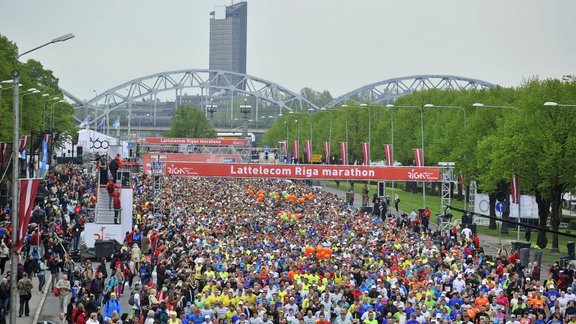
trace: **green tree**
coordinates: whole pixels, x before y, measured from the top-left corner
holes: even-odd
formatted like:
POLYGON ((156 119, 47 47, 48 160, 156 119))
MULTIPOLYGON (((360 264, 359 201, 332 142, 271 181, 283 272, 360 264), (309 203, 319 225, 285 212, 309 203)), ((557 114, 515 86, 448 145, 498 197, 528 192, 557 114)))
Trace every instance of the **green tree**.
MULTIPOLYGON (((58 81, 51 70, 46 70, 39 61, 29 60, 22 64, 17 59, 18 47, 4 36, 0 35, 0 80, 7 80, 12 78, 12 69, 17 68, 20 74, 20 82, 22 86, 20 90, 20 104, 21 118, 20 131, 22 135, 27 135, 33 132, 39 132, 51 128, 52 110, 54 108, 54 130, 64 135, 61 140, 65 139, 77 130, 73 120, 72 108, 69 104, 48 102, 49 98, 59 97, 64 98, 59 88, 58 81), (37 88, 41 93, 24 95, 26 89, 37 88)), ((12 84, 2 84, 3 89, 1 93, 0 107, 0 141, 12 141, 12 105, 13 99, 12 84)))
POLYGON ((170 137, 191 138, 212 138, 216 137, 217 133, 215 129, 210 124, 204 113, 200 109, 193 105, 184 105, 178 107, 172 121, 171 129, 165 135, 170 137))
POLYGON ((308 87, 304 88, 300 90, 300 95, 319 107, 322 107, 329 103, 329 102, 333 100, 333 98, 329 91, 325 90, 321 92, 319 91, 314 90, 308 87))

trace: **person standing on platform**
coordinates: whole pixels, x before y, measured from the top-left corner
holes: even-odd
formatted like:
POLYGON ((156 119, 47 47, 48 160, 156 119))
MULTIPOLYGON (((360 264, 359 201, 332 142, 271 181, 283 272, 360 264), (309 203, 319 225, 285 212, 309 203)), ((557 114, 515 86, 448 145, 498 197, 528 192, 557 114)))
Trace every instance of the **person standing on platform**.
POLYGON ((114 217, 114 224, 120 224, 121 208, 120 192, 115 192, 113 195, 113 199, 114 217))

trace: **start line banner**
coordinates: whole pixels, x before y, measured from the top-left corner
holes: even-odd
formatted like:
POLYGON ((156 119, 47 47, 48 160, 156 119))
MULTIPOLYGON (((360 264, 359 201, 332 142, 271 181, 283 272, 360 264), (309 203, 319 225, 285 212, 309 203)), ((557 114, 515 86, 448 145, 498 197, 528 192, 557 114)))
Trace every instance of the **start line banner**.
POLYGON ((376 180, 403 181, 440 181, 440 168, 436 167, 379 167, 375 166, 329 165, 277 165, 255 164, 225 164, 203 163, 188 163, 166 162, 166 175, 190 177, 228 177, 251 178, 274 178, 297 179, 325 179, 376 180))
POLYGON ((138 144, 168 145, 181 145, 179 144, 188 145, 214 145, 218 146, 220 145, 224 146, 229 145, 240 146, 244 146, 248 145, 248 140, 240 139, 224 139, 212 138, 214 139, 206 138, 152 138, 138 138, 138 144))

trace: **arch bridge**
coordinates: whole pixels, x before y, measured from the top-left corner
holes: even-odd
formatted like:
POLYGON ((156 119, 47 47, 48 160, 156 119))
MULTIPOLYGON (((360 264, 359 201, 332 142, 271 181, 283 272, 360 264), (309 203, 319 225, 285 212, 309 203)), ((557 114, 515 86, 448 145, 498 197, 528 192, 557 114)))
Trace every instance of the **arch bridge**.
POLYGON ((261 128, 267 124, 265 118, 275 118, 279 112, 299 110, 312 111, 320 108, 298 94, 275 83, 249 75, 224 71, 203 69, 189 69, 154 74, 132 80, 105 91, 86 101, 82 101, 64 90, 65 95, 74 102, 75 118, 79 123, 87 122, 94 124, 106 118, 105 124, 108 129, 115 120, 111 120, 111 113, 121 120, 122 129, 126 124, 130 134, 130 126, 164 129, 169 123, 177 106, 188 103, 193 103, 211 117, 215 114, 220 120, 225 120, 225 124, 215 126, 231 128, 238 127, 242 122, 242 117, 250 118, 257 128, 261 128), (169 97, 172 90, 175 98, 172 103, 158 99, 159 93, 169 97), (248 106, 250 112, 240 111, 244 107, 248 106), (185 93, 189 88, 192 94, 185 93))
POLYGON ((469 78, 450 75, 416 75, 385 80, 367 85, 347 93, 335 99, 326 105, 327 108, 332 108, 348 102, 356 104, 367 103, 380 103, 393 100, 399 97, 413 93, 415 91, 433 89, 482 89, 495 87, 496 85, 485 81, 469 78))

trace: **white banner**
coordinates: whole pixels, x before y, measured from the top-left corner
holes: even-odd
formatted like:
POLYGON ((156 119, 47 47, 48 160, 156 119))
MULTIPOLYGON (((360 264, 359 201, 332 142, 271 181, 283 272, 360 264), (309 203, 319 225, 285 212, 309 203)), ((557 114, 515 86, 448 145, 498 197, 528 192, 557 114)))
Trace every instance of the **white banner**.
MULTIPOLYGON (((532 219, 538 219, 538 206, 533 196, 525 195, 521 195, 520 199, 521 207, 521 218, 532 219)), ((477 193, 475 196, 475 201, 474 212, 485 215, 490 215, 490 210, 489 197, 487 194, 483 194, 477 193)), ((517 218, 518 214, 518 204, 511 204, 510 209, 510 218, 517 218)), ((474 222, 482 225, 489 222, 489 219, 481 217, 474 217, 474 222)))

